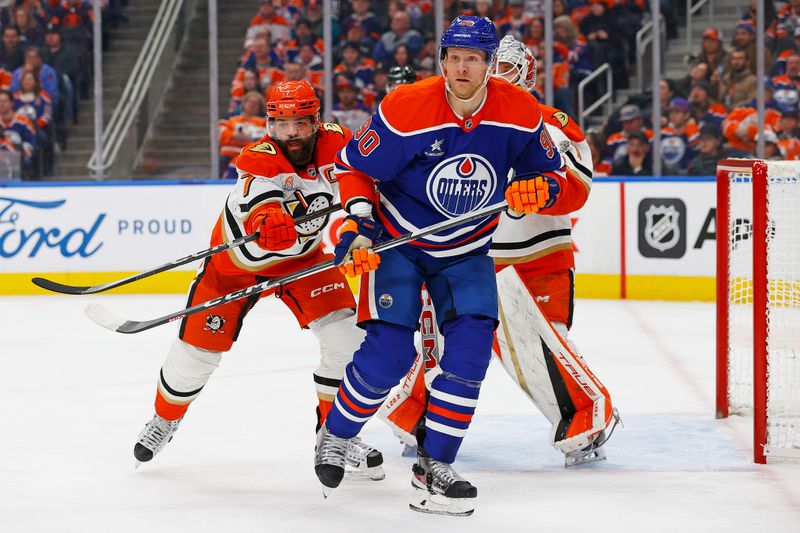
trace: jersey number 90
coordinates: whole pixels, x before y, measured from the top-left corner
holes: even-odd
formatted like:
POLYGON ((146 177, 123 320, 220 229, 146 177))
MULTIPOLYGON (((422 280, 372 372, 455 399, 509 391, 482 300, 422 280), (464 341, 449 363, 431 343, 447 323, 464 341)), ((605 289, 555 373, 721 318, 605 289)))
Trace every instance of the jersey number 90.
POLYGON ((364 157, 366 157, 380 145, 380 139, 378 135, 374 130, 370 129, 371 121, 371 116, 359 127, 355 134, 354 138, 358 143, 358 147, 360 154, 364 157))

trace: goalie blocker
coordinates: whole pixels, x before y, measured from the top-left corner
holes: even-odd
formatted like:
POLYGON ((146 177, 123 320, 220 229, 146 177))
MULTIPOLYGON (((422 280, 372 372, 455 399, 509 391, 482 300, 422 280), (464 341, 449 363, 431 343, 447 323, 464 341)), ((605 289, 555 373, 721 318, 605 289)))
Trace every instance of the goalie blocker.
MULTIPOLYGON (((582 359, 546 317, 515 269, 507 268, 497 274, 500 320, 494 345, 494 352, 510 376, 551 423, 550 441, 553 446, 567 454, 575 453, 590 446, 616 417, 608 391, 586 365, 582 359)), ((378 414, 388 424, 403 443, 409 446, 416 446, 416 430, 425 412, 427 390, 426 385, 438 371, 438 356, 441 352, 432 309, 423 290, 423 307, 420 332, 423 349, 397 391, 387 399, 378 414)))

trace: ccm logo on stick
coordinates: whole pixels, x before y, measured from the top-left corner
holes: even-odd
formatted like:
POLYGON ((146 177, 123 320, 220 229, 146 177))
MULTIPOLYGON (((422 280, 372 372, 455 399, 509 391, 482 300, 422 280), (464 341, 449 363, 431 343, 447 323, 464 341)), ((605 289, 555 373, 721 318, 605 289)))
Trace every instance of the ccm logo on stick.
POLYGON ((310 296, 313 298, 318 296, 322 294, 332 292, 332 291, 345 288, 345 284, 337 282, 338 283, 329 284, 319 288, 314 289, 310 292, 310 296))

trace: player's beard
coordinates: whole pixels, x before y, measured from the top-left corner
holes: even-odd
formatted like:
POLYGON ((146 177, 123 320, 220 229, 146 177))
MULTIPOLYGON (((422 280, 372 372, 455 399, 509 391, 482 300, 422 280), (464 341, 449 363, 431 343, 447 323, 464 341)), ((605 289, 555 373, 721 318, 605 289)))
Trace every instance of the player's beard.
POLYGON ((313 159, 316 140, 316 133, 308 137, 285 140, 275 140, 281 151, 293 166, 298 167, 303 167, 311 163, 313 159))

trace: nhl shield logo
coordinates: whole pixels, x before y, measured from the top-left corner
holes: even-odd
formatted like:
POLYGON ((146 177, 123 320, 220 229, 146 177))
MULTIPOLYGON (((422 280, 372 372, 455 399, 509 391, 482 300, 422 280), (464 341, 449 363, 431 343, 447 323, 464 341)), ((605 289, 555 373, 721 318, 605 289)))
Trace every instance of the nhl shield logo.
POLYGON ((673 205, 665 206, 664 205, 658 206, 652 205, 645 213, 646 222, 644 232, 645 239, 650 246, 658 250, 663 252, 672 248, 676 245, 680 237, 680 232, 678 224, 680 214, 673 205))
POLYGON ((686 246, 686 207, 682 200, 675 198, 644 198, 639 205, 639 250, 644 257, 679 258, 685 254, 686 246))

